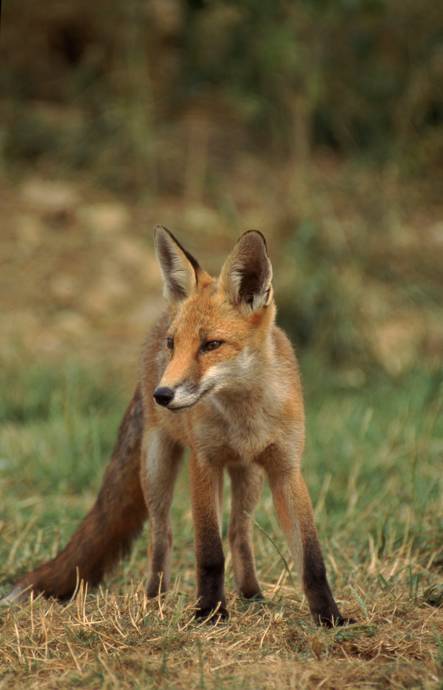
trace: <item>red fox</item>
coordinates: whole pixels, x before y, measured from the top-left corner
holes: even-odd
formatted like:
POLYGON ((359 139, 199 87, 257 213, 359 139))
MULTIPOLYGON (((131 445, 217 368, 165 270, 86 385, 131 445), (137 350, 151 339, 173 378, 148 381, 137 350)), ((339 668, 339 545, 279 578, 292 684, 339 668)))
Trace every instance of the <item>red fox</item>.
POLYGON ((121 424, 115 448, 95 504, 60 554, 20 579, 7 599, 11 600, 31 590, 61 599, 72 597, 80 578, 93 586, 127 549, 149 515, 151 527, 152 553, 147 591, 151 598, 168 590, 172 534, 169 514, 177 475, 184 448, 190 448, 190 470, 197 573, 196 617, 227 617, 224 587, 224 557, 221 534, 223 472, 226 468, 232 483, 232 507, 229 535, 235 581, 241 595, 246 598, 262 597, 256 573, 252 536, 254 511, 260 496, 264 474, 269 481, 278 518, 295 562, 299 564, 306 597, 315 623, 330 626, 350 622, 341 616, 330 590, 314 522, 311 502, 300 468, 304 442, 304 407, 298 365, 288 337, 275 324, 276 309, 272 286, 272 269, 264 237, 259 231, 249 231, 241 236, 216 279, 212 278, 165 227, 155 228, 155 245, 169 308, 148 337, 143 352, 140 380, 121 424))

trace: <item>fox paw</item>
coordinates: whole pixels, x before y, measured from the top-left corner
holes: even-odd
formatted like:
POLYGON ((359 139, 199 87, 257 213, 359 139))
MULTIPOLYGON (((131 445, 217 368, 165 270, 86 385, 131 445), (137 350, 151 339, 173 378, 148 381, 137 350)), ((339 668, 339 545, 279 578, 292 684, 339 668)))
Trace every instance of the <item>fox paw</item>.
POLYGON ((199 607, 196 610, 195 614, 195 618, 200 621, 204 620, 209 623, 214 624, 228 620, 229 616, 228 609, 224 606, 219 606, 215 608, 213 607, 207 607, 203 608, 199 607))
POLYGON ((355 624, 356 620, 352 618, 345 617, 340 614, 337 616, 332 616, 321 614, 317 615, 319 616, 314 616, 314 619, 317 624, 323 627, 331 628, 336 627, 340 627, 355 624))

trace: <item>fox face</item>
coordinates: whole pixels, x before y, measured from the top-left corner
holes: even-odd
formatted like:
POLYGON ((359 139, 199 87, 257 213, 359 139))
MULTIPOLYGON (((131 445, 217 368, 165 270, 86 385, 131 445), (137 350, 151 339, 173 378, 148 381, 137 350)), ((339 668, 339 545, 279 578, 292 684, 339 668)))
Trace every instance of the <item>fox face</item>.
POLYGON ((156 403, 174 411, 191 407, 208 394, 226 390, 239 390, 246 385, 250 378, 257 375, 258 360, 270 345, 269 336, 275 317, 275 307, 271 288, 272 270, 263 236, 252 230, 243 235, 226 261, 218 278, 214 279, 201 269, 198 263, 165 228, 156 228, 156 250, 164 281, 165 293, 170 305, 171 319, 163 347, 165 366, 161 380, 154 393, 156 403))

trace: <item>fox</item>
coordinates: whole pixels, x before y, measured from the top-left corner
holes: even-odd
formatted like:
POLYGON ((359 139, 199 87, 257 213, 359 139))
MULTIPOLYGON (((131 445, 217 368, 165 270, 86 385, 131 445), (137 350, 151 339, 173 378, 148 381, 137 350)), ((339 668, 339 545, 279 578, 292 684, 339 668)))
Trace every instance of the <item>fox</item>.
POLYGON ((231 482, 231 512, 228 533, 235 583, 240 596, 246 599, 263 599, 258 581, 253 544, 254 513, 262 491, 264 477, 269 482, 276 514, 293 559, 300 571, 304 591, 314 623, 329 627, 353 622, 341 615, 330 589, 315 524, 310 496, 300 469, 305 440, 305 415, 299 366, 290 339, 276 323, 276 307, 272 283, 273 272, 264 235, 253 229, 241 235, 216 278, 212 277, 164 226, 155 226, 154 241, 167 307, 147 338, 142 351, 139 381, 122 421, 117 440, 94 505, 60 554, 20 578, 7 598, 8 602, 26 596, 31 592, 65 601, 75 595, 80 580, 95 587, 121 556, 125 555, 149 516, 151 542, 147 594, 152 599, 166 592, 171 580, 172 529, 170 515, 175 484, 184 453, 188 449, 197 582, 196 618, 216 621, 228 618, 224 584, 224 555, 222 539, 223 486, 225 470, 231 482))

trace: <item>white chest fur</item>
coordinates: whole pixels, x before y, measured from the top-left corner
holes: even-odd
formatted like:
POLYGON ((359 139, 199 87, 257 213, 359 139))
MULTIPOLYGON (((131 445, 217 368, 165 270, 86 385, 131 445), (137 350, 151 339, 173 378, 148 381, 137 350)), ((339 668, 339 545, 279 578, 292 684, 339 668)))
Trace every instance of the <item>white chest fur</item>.
POLYGON ((275 440, 275 423, 274 416, 266 408, 262 401, 254 403, 253 401, 236 403, 228 399, 222 400, 214 396, 213 405, 215 409, 215 418, 221 420, 225 437, 224 442, 232 451, 239 454, 243 461, 250 462, 258 455, 271 443, 275 440))
POLYGON ((243 462, 251 462, 265 450, 269 445, 283 440, 284 432, 281 424, 282 412, 282 401, 274 398, 268 394, 264 394, 262 389, 249 390, 247 396, 239 395, 217 394, 211 396, 207 402, 206 419, 197 432, 200 447, 207 456, 216 456, 221 447, 231 450, 232 456, 243 462))

